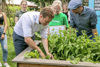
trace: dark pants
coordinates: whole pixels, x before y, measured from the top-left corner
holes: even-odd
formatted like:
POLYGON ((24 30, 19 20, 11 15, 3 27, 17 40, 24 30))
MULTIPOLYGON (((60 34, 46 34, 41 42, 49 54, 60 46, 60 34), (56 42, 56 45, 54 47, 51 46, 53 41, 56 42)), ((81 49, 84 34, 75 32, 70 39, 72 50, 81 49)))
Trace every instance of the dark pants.
MULTIPOLYGON (((92 39, 93 40, 94 36, 92 32, 88 34, 87 34, 87 36, 91 36, 89 39, 92 39), (92 35, 92 36, 91 35, 92 35)), ((80 34, 78 32, 76 33, 77 34, 77 37, 83 34, 80 34)))
MULTIPOLYGON (((24 40, 24 37, 17 35, 14 31, 13 33, 13 40, 15 49, 16 55, 17 56, 19 54, 28 47, 28 46, 24 40)), ((31 38, 34 40, 35 39, 35 35, 31 38)))

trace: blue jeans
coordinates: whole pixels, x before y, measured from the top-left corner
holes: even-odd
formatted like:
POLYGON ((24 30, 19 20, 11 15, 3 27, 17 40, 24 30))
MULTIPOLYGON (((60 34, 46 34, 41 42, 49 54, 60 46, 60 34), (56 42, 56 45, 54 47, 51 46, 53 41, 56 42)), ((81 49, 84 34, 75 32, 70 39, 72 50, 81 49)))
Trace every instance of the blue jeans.
POLYGON ((0 40, 2 48, 3 54, 3 61, 6 62, 7 62, 8 51, 7 46, 7 38, 6 33, 4 39, 2 41, 1 36, 4 30, 4 26, 1 27, 0 28, 0 40))
MULTIPOLYGON (((28 46, 24 40, 24 37, 17 35, 14 31, 13 33, 13 40, 15 49, 16 55, 17 56, 19 54, 28 47, 28 46)), ((31 38, 34 40, 35 36, 35 35, 31 38)))

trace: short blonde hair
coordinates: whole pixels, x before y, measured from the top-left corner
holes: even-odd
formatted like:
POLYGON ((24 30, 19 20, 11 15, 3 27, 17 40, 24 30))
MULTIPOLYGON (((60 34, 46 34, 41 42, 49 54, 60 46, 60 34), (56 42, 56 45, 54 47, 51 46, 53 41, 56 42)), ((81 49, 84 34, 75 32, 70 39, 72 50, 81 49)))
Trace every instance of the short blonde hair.
POLYGON ((62 12, 62 2, 59 0, 55 0, 52 5, 53 8, 58 5, 59 7, 60 5, 60 12, 62 12))

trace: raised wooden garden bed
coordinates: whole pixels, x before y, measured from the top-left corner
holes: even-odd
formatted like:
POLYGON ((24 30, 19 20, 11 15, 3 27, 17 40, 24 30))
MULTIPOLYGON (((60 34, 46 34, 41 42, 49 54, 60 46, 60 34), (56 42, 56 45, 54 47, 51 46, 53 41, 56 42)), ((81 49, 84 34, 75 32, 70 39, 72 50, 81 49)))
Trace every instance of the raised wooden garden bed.
MULTIPOLYGON (((18 67, 100 67, 100 64, 96 63, 96 64, 88 62, 80 62, 77 64, 72 64, 68 61, 63 61, 65 60, 61 61, 63 60, 54 60, 40 59, 32 59, 34 58, 30 59, 25 59, 24 56, 25 51, 26 52, 30 52, 32 49, 29 47, 27 48, 21 53, 12 60, 12 62, 13 62, 17 63, 18 67)), ((42 41, 35 41, 36 44, 38 44, 42 41)))

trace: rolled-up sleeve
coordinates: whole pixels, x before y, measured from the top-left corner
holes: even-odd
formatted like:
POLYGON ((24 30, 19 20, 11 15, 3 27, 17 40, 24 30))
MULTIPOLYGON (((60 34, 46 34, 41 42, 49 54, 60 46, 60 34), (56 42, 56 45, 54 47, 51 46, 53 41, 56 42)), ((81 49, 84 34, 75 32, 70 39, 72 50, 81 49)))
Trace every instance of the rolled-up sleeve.
POLYGON ((26 16, 22 15, 24 16, 22 19, 22 23, 23 33, 24 37, 32 37, 32 33, 31 22, 30 17, 29 19, 28 15, 24 15, 26 16))
POLYGON ((97 16, 94 10, 91 14, 90 19, 91 24, 90 22, 91 26, 91 28, 94 29, 96 28, 97 20, 97 16))
POLYGON ((48 25, 47 27, 40 31, 42 38, 45 38, 46 39, 48 35, 48 25))

